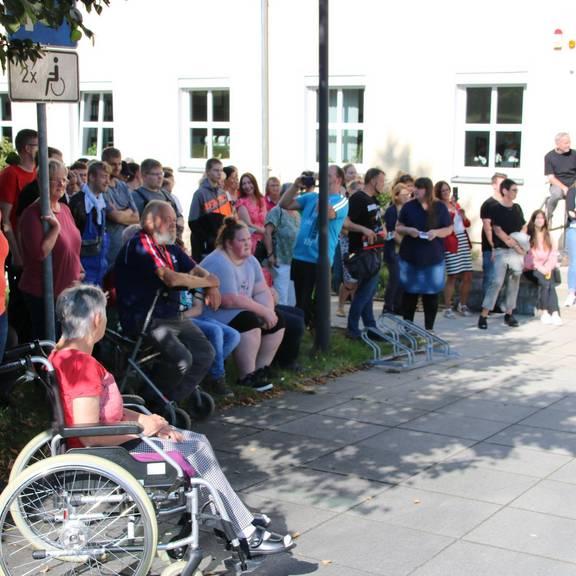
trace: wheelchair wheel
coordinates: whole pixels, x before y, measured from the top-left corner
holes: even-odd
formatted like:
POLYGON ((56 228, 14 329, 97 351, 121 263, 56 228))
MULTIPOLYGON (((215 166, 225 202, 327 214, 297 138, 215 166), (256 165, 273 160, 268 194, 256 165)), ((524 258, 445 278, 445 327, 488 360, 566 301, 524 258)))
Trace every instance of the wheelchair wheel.
POLYGON ((158 531, 153 505, 140 483, 124 469, 105 459, 90 455, 70 454, 50 458, 29 466, 9 484, 0 497, 0 574, 7 576, 21 574, 24 565, 27 574, 40 574, 52 572, 59 574, 129 574, 133 576, 145 576, 149 571, 156 551, 158 531))
POLYGON ((188 414, 195 420, 201 421, 210 417, 215 410, 215 402, 211 395, 206 392, 199 389, 196 389, 190 397, 188 401, 188 414))
POLYGON ((41 432, 26 444, 19 454, 14 463, 9 476, 9 483, 13 481, 23 470, 38 461, 51 457, 50 443, 53 437, 53 433, 50 429, 41 432))

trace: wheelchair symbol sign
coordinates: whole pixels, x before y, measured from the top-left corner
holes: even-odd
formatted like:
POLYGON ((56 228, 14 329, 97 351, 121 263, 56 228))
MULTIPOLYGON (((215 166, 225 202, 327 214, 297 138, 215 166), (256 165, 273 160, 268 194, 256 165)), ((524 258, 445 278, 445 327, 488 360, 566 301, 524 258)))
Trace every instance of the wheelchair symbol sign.
POLYGON ((79 102, 79 87, 78 56, 75 52, 51 50, 46 50, 43 58, 35 62, 27 61, 23 64, 9 64, 9 93, 12 101, 50 102, 79 102))

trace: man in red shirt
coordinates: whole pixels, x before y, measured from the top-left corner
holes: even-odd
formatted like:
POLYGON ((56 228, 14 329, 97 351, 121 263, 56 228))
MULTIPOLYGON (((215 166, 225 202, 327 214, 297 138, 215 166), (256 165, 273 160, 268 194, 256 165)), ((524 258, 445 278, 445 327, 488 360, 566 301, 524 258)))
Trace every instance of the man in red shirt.
POLYGON ((8 242, 10 250, 10 257, 7 264, 10 297, 8 314, 11 326, 16 330, 21 341, 26 341, 28 337, 29 320, 18 286, 22 263, 17 237, 17 208, 19 195, 24 187, 35 180, 37 176, 36 165, 36 156, 38 149, 38 137, 37 132, 31 129, 23 129, 17 133, 15 140, 15 146, 21 161, 18 165, 10 165, 0 172, 0 211, 2 215, 2 228, 8 242))

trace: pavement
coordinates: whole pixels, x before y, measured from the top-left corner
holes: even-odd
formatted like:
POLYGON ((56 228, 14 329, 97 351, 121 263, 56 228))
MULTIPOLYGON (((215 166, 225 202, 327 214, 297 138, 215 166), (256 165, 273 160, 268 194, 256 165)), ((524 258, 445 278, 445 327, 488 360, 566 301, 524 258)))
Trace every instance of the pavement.
MULTIPOLYGON (((435 331, 450 342, 459 357, 404 373, 392 374, 376 367, 327 381, 308 394, 293 391, 250 407, 237 407, 221 412, 195 429, 208 435, 226 474, 249 507, 271 515, 275 531, 293 533, 298 546, 292 554, 269 558, 255 573, 276 576, 311 574, 334 576, 502 576, 572 576, 576 569, 576 309, 563 309, 564 326, 546 326, 534 318, 520 317, 520 328, 505 327, 502 315, 490 317, 488 331, 477 330, 477 317, 448 320, 439 315, 435 331)), ((209 571, 221 572, 218 556, 209 571)))

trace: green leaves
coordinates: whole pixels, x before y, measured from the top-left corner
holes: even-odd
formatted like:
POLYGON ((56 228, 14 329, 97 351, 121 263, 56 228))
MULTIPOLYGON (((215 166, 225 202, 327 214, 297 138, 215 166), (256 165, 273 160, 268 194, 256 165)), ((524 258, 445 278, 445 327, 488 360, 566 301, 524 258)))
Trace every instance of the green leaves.
POLYGON ((52 28, 58 28, 66 21, 71 28, 70 39, 78 42, 84 35, 88 38, 93 38, 93 32, 85 27, 81 11, 77 9, 77 4, 84 7, 87 12, 95 11, 100 16, 104 7, 110 6, 110 0, 55 0, 0 0, 0 64, 5 71, 7 61, 14 63, 23 62, 31 57, 34 61, 42 56, 42 47, 29 41, 11 40, 8 35, 16 32, 23 26, 30 23, 34 24, 38 22, 52 28), (2 33, 2 27, 7 33, 2 33))

